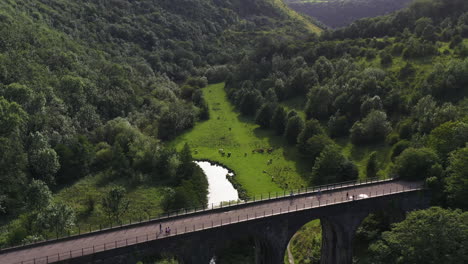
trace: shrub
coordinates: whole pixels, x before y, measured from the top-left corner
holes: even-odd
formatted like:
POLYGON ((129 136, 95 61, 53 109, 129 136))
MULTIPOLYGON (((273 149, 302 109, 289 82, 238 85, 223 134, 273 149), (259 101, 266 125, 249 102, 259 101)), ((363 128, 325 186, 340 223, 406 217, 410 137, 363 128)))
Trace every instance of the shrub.
POLYGON ((422 148, 418 149, 414 148, 409 148, 404 150, 401 155, 396 158, 395 165, 395 171, 397 175, 404 179, 412 180, 416 180, 423 179, 430 177, 432 167, 439 164, 439 160, 436 153, 432 150, 427 148, 422 148))

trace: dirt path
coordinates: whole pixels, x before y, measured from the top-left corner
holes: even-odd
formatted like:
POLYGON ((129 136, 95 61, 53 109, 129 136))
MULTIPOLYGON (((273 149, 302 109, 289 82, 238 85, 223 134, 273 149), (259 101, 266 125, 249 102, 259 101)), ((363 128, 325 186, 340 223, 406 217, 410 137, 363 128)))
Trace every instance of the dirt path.
POLYGON ((288 258, 289 264, 295 264, 294 259, 294 258, 290 249, 291 240, 292 242, 295 238, 297 234, 296 234, 291 238, 290 242, 287 247, 288 258))

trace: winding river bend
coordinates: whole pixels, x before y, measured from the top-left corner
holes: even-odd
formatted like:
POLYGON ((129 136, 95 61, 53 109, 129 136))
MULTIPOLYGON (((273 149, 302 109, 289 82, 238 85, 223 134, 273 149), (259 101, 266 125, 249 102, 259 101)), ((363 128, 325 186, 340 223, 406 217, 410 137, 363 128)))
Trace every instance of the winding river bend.
POLYGON ((203 170, 207 178, 209 184, 208 205, 218 205, 222 202, 237 200, 239 199, 238 193, 231 183, 227 178, 235 176, 227 169, 219 165, 215 164, 205 161, 196 161, 195 163, 203 170))

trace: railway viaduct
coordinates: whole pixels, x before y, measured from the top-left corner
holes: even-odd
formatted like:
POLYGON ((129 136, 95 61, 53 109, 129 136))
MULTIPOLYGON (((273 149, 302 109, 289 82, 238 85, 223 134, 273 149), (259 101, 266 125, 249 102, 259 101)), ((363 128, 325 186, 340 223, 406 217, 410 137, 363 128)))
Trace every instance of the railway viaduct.
POLYGON ((181 214, 74 236, 13 248, 0 250, 0 264, 18 263, 27 264, 52 263, 134 263, 146 257, 156 255, 177 257, 182 263, 208 264, 213 256, 230 241, 247 238, 254 238, 256 262, 262 264, 283 264, 287 245, 294 234, 305 224, 315 219, 320 219, 322 226, 322 245, 321 264, 352 264, 352 245, 356 230, 364 219, 371 213, 383 210, 397 210, 405 212, 425 208, 429 205, 429 198, 422 182, 407 182, 399 180, 384 180, 371 182, 338 184, 300 193, 271 197, 259 201, 236 204, 219 208, 201 210, 185 214, 181 214), (170 233, 164 232, 167 227, 171 229, 170 233))

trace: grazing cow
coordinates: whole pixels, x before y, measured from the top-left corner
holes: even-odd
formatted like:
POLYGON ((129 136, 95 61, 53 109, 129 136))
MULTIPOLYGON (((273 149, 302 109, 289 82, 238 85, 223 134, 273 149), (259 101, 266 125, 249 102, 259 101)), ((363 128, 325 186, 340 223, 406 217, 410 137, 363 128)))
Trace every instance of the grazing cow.
POLYGON ((264 153, 264 149, 262 148, 257 149, 253 150, 258 153, 264 153))
POLYGON ((229 155, 227 156, 228 158, 231 157, 231 152, 226 153, 229 155))
POLYGON ((268 154, 270 154, 275 150, 272 148, 270 148, 267 150, 268 154))

